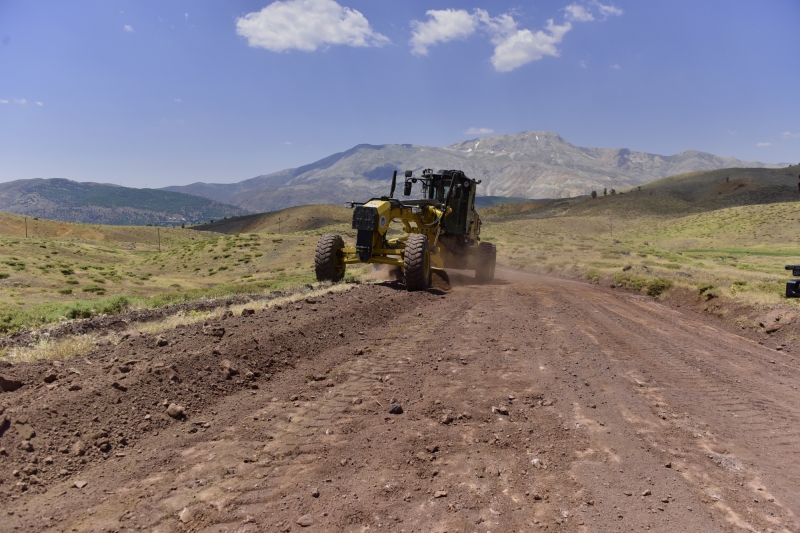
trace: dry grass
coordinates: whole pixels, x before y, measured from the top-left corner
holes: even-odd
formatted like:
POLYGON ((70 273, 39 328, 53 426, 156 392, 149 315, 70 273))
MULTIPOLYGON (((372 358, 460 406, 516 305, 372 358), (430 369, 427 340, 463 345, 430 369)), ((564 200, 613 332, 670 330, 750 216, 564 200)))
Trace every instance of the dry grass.
POLYGON ((796 237, 796 222, 799 218, 797 202, 735 207, 684 216, 656 216, 625 211, 597 217, 585 210, 573 215, 561 213, 545 218, 530 218, 516 214, 504 217, 493 217, 484 224, 484 236, 498 246, 498 262, 517 269, 599 281, 625 275, 644 292, 647 283, 656 278, 668 279, 673 286, 697 290, 705 284, 713 284, 715 294, 751 307, 764 308, 778 304, 800 308, 800 302, 784 298, 785 280, 789 277, 783 266, 790 263, 800 263, 800 249, 796 237))
POLYGON ((269 298, 265 293, 265 298, 231 306, 221 306, 206 312, 187 312, 181 311, 162 320, 135 324, 133 328, 143 333, 150 334, 155 334, 178 327, 221 318, 225 313, 230 312, 235 316, 241 316, 243 309, 261 310, 281 305, 292 303, 308 298, 318 297, 326 294, 349 291, 354 285, 343 284, 315 283, 311 289, 304 287, 299 288, 290 295, 277 298, 269 298))
POLYGON ((92 335, 81 335, 79 336, 70 336, 62 339, 54 340, 45 338, 41 339, 33 346, 23 347, 14 347, 9 349, 4 355, 2 359, 12 363, 27 362, 44 359, 53 360, 60 360, 90 353, 95 347, 96 336, 92 335))

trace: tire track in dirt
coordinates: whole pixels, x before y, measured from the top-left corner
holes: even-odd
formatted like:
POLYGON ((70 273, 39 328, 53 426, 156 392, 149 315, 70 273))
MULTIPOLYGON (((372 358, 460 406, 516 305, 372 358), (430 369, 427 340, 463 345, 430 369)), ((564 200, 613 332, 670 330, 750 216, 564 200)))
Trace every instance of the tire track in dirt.
MULTIPOLYGON (((1 438, 13 461, 37 458, 44 484, 22 493, 9 483, 0 484, 3 507, 13 512, 0 529, 27 531, 301 531, 597 531, 796 531, 800 488, 797 427, 800 377, 791 357, 738 337, 732 329, 690 311, 668 308, 652 300, 569 281, 499 272, 504 278, 492 285, 476 286, 468 275, 450 274, 456 286, 450 293, 407 293, 398 285, 373 286, 261 315, 223 320, 227 332, 218 341, 191 331, 174 332, 162 348, 145 339, 121 350, 101 349, 75 368, 83 374, 70 379, 91 394, 39 387, 0 396, 15 427, 1 438), (122 427, 129 444, 115 444, 108 454, 89 449, 86 460, 47 464, 41 451, 76 439, 36 399, 59 393, 70 403, 109 387, 112 379, 127 386, 128 397, 116 391, 102 404, 92 400, 82 415, 74 402, 66 410, 89 427, 122 427), (152 405, 167 396, 190 405, 188 421, 160 420, 157 425, 140 423, 142 410, 126 402, 149 397, 152 405), (17 450, 17 419, 37 427, 33 453, 17 450), (140 361, 122 377, 104 362, 127 357, 128 349, 140 361), (230 379, 204 369, 227 362, 239 372, 230 379), (65 482, 51 471, 65 463, 71 468, 65 482), (242 379, 247 368, 261 370, 265 376, 242 379), (394 402, 403 406, 403 415, 387 413, 394 402), (75 480, 90 481, 82 490, 72 487, 75 480), (128 417, 140 433, 129 430, 128 417)), ((51 370, 46 364, 12 369, 27 379, 51 370)))

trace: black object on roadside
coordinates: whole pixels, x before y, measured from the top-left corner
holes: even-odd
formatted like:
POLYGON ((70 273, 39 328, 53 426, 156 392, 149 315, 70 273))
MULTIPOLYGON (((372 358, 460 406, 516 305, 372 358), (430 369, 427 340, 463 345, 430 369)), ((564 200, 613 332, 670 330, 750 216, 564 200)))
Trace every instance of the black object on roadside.
MULTIPOLYGON (((793 280, 789 280, 786 284, 786 298, 800 298, 800 279, 795 279, 793 280)), ((800 277, 800 265, 786 265, 785 268, 787 270, 792 270, 792 275, 795 276, 800 277)))
POLYGON ((397 404, 392 404, 389 411, 390 414, 402 414, 403 412, 401 405, 397 404))

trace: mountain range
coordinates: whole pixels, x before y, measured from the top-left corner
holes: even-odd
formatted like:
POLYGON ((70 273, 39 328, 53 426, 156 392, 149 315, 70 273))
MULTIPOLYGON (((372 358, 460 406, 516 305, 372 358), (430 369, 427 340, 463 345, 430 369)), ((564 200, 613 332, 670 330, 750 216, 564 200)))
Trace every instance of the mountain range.
POLYGON ((182 193, 153 189, 138 189, 106 184, 72 181, 64 179, 31 179, 0 183, 0 211, 69 222, 121 225, 144 225, 148 224, 177 225, 246 214, 247 210, 205 198, 182 193))
POLYGON ((571 144, 554 132, 539 131, 479 138, 444 147, 403 144, 376 145, 362 144, 307 165, 260 176, 232 184, 204 183, 167 187, 163 190, 200 196, 255 212, 271 211, 292 206, 362 200, 388 193, 388 185, 393 170, 462 169, 469 177, 483 181, 478 187, 478 195, 529 198, 565 198, 588 194, 593 190, 622 189, 676 174, 735 167, 778 168, 785 166, 746 161, 693 150, 666 156, 623 149, 579 147, 571 144))

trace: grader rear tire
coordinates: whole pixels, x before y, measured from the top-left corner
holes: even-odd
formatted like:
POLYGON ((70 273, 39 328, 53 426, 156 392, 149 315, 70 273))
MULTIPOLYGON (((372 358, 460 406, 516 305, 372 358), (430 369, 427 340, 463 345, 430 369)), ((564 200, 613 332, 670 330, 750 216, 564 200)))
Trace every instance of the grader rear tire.
POLYGON ((496 248, 494 244, 487 242, 482 242, 478 245, 477 254, 477 267, 475 273, 476 281, 480 283, 488 283, 494 280, 496 260, 496 248))
POLYGON ((346 267, 341 251, 344 247, 344 242, 340 235, 336 234, 326 234, 319 238, 315 253, 315 271, 317 281, 327 281, 336 282, 341 281, 344 277, 346 267))
POLYGON ((412 234, 407 240, 404 255, 404 266, 405 282, 407 291, 425 290, 430 287, 431 281, 431 273, 429 244, 427 235, 417 234, 412 234))

